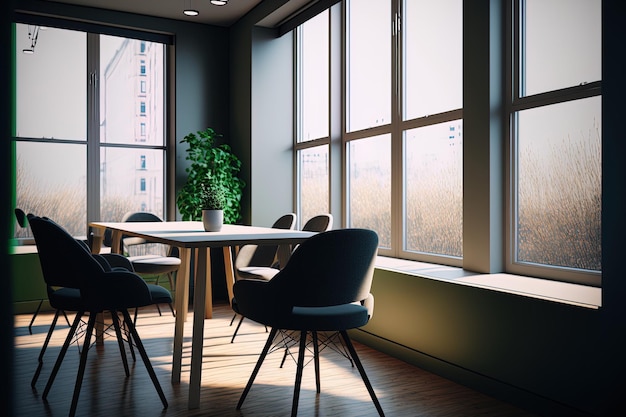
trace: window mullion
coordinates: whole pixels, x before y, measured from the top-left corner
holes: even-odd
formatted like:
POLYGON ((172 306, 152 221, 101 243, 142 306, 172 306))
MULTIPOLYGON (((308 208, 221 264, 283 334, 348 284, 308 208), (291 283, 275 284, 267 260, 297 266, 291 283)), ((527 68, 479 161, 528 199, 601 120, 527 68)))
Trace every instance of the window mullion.
POLYGON ((402 31, 403 27, 402 8, 402 0, 393 0, 392 5, 393 32, 392 30, 392 78, 391 82, 392 94, 392 110, 391 131, 392 135, 391 148, 392 169, 391 176, 391 213, 391 248, 392 256, 399 257, 403 249, 404 234, 403 225, 405 207, 404 200, 404 183, 403 179, 404 165, 401 122, 403 117, 403 89, 402 76, 403 50, 402 31))
POLYGON ((100 220, 100 174, 99 170, 100 164, 99 133, 99 115, 100 111, 99 100, 99 80, 100 76, 99 72, 100 62, 100 35, 88 32, 87 39, 87 147, 87 222, 100 220))

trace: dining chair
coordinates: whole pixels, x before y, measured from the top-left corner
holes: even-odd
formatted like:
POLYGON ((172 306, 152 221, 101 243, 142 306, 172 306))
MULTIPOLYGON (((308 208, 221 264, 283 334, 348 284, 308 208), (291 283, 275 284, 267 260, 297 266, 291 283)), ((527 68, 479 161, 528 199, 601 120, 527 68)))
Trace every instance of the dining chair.
MULTIPOLYGON (((29 221, 36 243, 43 274, 47 285, 55 290, 49 293, 51 304, 69 311, 76 311, 76 315, 52 370, 42 396, 42 400, 46 401, 69 346, 76 336, 78 327, 84 315, 89 315, 84 337, 69 416, 75 416, 91 343, 91 339, 98 315, 106 311, 110 313, 125 371, 126 377, 130 375, 124 344, 126 339, 134 359, 134 346, 138 350, 164 408, 169 406, 128 310, 154 304, 151 288, 160 286, 148 284, 138 275, 120 266, 111 265, 107 259, 117 259, 122 262, 119 255, 105 256, 91 253, 86 244, 73 238, 67 231, 50 219, 42 217, 30 216, 29 221), (120 322, 120 314, 125 336, 125 340, 120 322)), ((37 376, 41 369, 42 361, 38 366, 37 376)), ((156 292, 168 291, 161 287, 156 292)))
MULTIPOLYGON (((155 285, 159 285, 160 278, 165 274, 168 278, 170 291, 175 291, 175 282, 174 277, 181 265, 178 248, 158 243, 151 243, 142 238, 126 236, 123 236, 120 246, 123 253, 127 256, 133 267, 133 271, 145 278, 156 276, 155 285)), ((123 217, 122 222, 162 222, 163 220, 155 214, 148 212, 129 212, 123 217)), ((108 230, 105 234, 104 244, 110 246, 112 245, 111 239, 112 233, 108 230)), ((173 316, 175 314, 171 301, 168 304, 173 316)), ((160 315, 161 313, 159 304, 155 304, 160 315)))
MULTIPOLYGON (((267 281, 273 278, 280 270, 280 265, 273 262, 264 264, 260 262, 249 265, 245 265, 242 261, 238 267, 237 260, 239 254, 235 260, 235 275, 237 279, 258 279, 267 281)), ((324 232, 332 229, 333 221, 333 216, 329 213, 317 215, 308 220, 302 228, 302 231, 320 232, 324 232)), ((239 309, 236 300, 231 300, 231 307, 236 312, 231 321, 231 325, 238 314, 240 315, 240 319, 231 340, 232 344, 245 317, 238 311, 239 309)), ((295 226, 296 215, 293 213, 293 222, 295 226)), ((298 244, 292 249, 295 250, 298 244)))
MULTIPOLYGON (((24 229, 28 227, 28 221, 27 214, 23 210, 19 208, 15 208, 14 211, 17 222, 20 227, 24 229)), ((33 314, 28 327, 29 334, 32 334, 32 327, 36 318, 38 315, 45 299, 40 299, 36 308, 33 314)), ((68 326, 70 326, 69 320, 67 316, 63 311, 57 310, 57 314, 63 314, 67 322, 68 326)), ((56 318, 54 321, 56 322, 56 318)))
MULTIPOLYGON (((347 330, 365 326, 373 315, 374 298, 370 291, 378 245, 377 232, 365 229, 339 229, 320 233, 303 242, 284 267, 270 281, 254 280, 239 280, 234 285, 234 294, 241 313, 248 318, 272 328, 252 373, 237 404, 237 410, 241 408, 268 353, 273 352, 272 346, 279 331, 291 331, 294 339, 298 340, 298 356, 291 415, 297 416, 300 390, 307 346, 312 344, 317 394, 321 392, 318 333, 338 332, 363 381, 380 416, 384 413, 348 334, 347 330)), ((286 347, 280 337, 276 345, 276 350, 286 347)))
MULTIPOLYGON (((268 270, 271 274, 278 266, 277 261, 278 245, 260 245, 248 244, 240 247, 235 258, 234 267, 235 280, 248 279, 266 279, 263 275, 268 270)), ((296 224, 297 217, 295 213, 288 213, 280 217, 273 223, 272 228, 289 230, 293 230, 296 224)), ((231 339, 231 343, 233 342, 245 317, 240 314, 240 319, 234 332, 231 339)), ((238 314, 235 305, 233 318, 230 323, 231 327, 238 314)))

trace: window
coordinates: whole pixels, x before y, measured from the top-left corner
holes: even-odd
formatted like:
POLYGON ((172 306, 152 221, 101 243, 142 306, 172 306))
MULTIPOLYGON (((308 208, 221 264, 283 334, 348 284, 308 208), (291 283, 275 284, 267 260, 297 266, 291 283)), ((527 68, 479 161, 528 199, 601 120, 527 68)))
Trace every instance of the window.
POLYGON ((146 75, 146 64, 145 60, 141 60, 140 63, 140 75, 146 75))
POLYGON ((29 212, 51 217, 77 236, 85 236, 88 220, 119 221, 126 212, 144 208, 162 217, 164 213, 165 109, 165 45, 161 43, 51 27, 41 28, 34 54, 23 54, 24 45, 29 44, 29 25, 18 22, 15 26, 16 94, 16 205, 29 212), (143 88, 143 111, 151 122, 141 127, 141 142, 137 137, 137 96, 143 88), (149 81, 138 90, 137 64, 151 61, 151 72, 144 72, 144 81, 149 81), (143 178, 141 197, 134 187, 143 178), (138 54, 142 41, 146 45, 140 61, 138 54), (58 97, 63 97, 63 106, 58 105, 58 97), (93 97, 100 97, 95 104, 93 97), (58 59, 61 53, 65 59, 58 59))
POLYGON ((146 191, 146 179, 144 178, 140 178, 140 192, 145 193, 146 191))
POLYGON ((537 274, 554 278, 596 285, 600 283, 601 257, 601 1, 555 1, 526 0, 515 2, 513 10, 513 33, 515 50, 512 54, 513 81, 510 111, 511 135, 511 206, 507 268, 516 273, 537 274))
POLYGON ((298 219, 301 225, 316 215, 329 212, 329 186, 330 176, 329 145, 330 141, 329 132, 329 90, 330 86, 329 61, 329 11, 325 11, 298 28, 297 37, 298 46, 297 83, 297 99, 298 107, 296 152, 298 171, 298 219))
POLYGON ((463 151, 462 91, 463 86, 462 13, 462 0, 449 0, 433 2, 405 0, 403 4, 403 16, 401 28, 402 50, 402 130, 403 174, 402 181, 404 192, 402 198, 404 206, 401 256, 459 265, 463 255, 463 151))
POLYGON ((146 112, 146 105, 145 101, 141 101, 139 105, 140 109, 140 111, 139 111, 142 116, 145 116, 146 112))
MULTIPOLYGON (((414 0, 382 0, 374 2, 347 0, 329 9, 331 16, 340 8, 342 25, 325 27, 315 37, 316 43, 306 43, 307 32, 316 26, 313 19, 299 27, 296 38, 298 91, 295 119, 299 129, 295 146, 299 203, 314 199, 310 193, 326 193, 329 188, 309 185, 316 174, 332 185, 342 179, 344 227, 367 227, 376 230, 380 239, 379 254, 453 266, 474 265, 506 272, 599 286, 601 266, 600 226, 601 222, 601 0, 573 1, 510 0, 505 13, 489 11, 490 24, 504 18, 502 40, 498 28, 482 51, 502 42, 505 59, 495 70, 508 84, 498 99, 505 104, 505 112, 491 111, 488 124, 499 144, 477 150, 464 140, 482 133, 483 126, 465 126, 463 103, 482 106, 472 94, 463 98, 464 79, 473 80, 478 74, 464 72, 463 29, 464 23, 463 0, 426 1, 414 0), (506 226, 487 235, 463 221, 466 213, 471 222, 479 205, 473 204, 472 195, 463 193, 469 188, 499 200, 490 220, 506 226), (497 161, 490 174, 504 185, 489 189, 494 181, 472 168, 464 178, 464 147, 487 161, 497 161), (487 265, 468 249, 475 242, 503 249, 501 258, 487 265), (341 148, 339 152, 324 132, 305 135, 327 124, 341 131, 341 148), (328 59, 315 71, 307 70, 307 54, 323 50, 328 59), (322 105, 306 103, 306 83, 314 84, 322 105), (325 81, 327 73, 341 67, 341 83, 325 81), (342 159, 341 170, 328 161, 342 159), (323 49, 340 41, 344 48, 323 49)), ((488 81, 500 88, 499 78, 488 81)))
POLYGON ((462 81, 462 0, 448 0, 439 2, 417 1, 392 1, 362 2, 346 1, 345 114, 347 222, 350 227, 366 227, 376 230, 379 235, 381 254, 419 260, 461 265, 462 259, 463 166, 462 81))

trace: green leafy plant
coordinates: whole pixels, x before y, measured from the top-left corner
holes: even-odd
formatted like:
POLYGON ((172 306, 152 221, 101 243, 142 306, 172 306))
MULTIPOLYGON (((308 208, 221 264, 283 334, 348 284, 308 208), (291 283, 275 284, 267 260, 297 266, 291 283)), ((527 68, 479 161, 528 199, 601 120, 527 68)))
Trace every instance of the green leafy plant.
POLYGON ((202 210, 223 210, 225 206, 226 201, 226 197, 224 191, 221 186, 210 183, 201 183, 200 195, 201 205, 202 210))
POLYGON ((216 133, 211 127, 206 130, 188 134, 180 142, 188 144, 186 160, 191 161, 191 165, 186 170, 188 177, 186 183, 177 195, 176 203, 183 220, 201 220, 204 203, 203 197, 209 188, 220 188, 224 195, 223 207, 224 213, 224 223, 229 224, 235 223, 241 219, 241 198, 245 182, 237 176, 242 163, 232 151, 230 146, 226 144, 216 144, 216 139, 221 138, 221 134, 216 133))

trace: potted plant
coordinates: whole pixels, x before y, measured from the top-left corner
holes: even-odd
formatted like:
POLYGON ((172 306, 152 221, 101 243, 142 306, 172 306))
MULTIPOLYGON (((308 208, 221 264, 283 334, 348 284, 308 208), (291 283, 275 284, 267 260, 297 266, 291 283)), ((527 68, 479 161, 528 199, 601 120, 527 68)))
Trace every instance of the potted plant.
POLYGON ((224 219, 224 209, 226 200, 224 191, 220 185, 208 181, 200 184, 200 192, 199 196, 200 200, 200 205, 202 212, 201 216, 204 228, 205 231, 212 232, 220 231, 222 227, 224 219))
POLYGON ((238 222, 241 218, 241 198, 245 182, 238 177, 241 163, 228 144, 216 144, 217 139, 223 137, 210 127, 205 130, 189 134, 180 141, 188 144, 186 160, 191 161, 191 165, 185 169, 188 174, 187 181, 177 195, 176 203, 183 220, 201 220, 202 216, 203 203, 201 197, 207 184, 221 188, 224 196, 223 211, 223 223, 232 224, 238 222))

